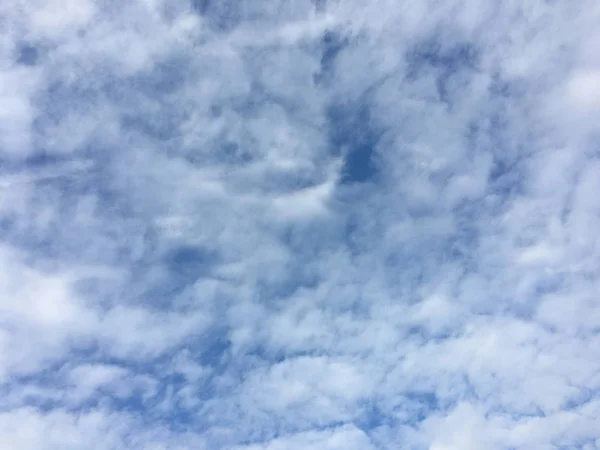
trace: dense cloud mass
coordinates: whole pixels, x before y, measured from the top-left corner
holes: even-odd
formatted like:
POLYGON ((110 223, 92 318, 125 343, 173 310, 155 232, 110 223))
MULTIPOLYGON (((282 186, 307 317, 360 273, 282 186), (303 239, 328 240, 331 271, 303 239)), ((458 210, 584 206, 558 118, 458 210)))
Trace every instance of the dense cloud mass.
POLYGON ((140 449, 322 450, 503 450, 600 449, 600 4, 593 0, 473 1, 309 0, 1 0, 0 5, 0 450, 140 449))

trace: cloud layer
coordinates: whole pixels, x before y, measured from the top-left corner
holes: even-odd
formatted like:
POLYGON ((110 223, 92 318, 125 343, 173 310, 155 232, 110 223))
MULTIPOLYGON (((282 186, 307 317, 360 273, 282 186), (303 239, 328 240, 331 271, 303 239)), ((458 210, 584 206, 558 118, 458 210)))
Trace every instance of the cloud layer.
POLYGON ((600 7, 594 2, 510 1, 486 5, 468 0, 411 4, 395 1, 180 1, 4 0, 0 6, 0 358, 0 449, 205 449, 268 450, 317 448, 330 450, 419 449, 439 450, 600 449, 600 172, 598 115, 600 111, 600 7))

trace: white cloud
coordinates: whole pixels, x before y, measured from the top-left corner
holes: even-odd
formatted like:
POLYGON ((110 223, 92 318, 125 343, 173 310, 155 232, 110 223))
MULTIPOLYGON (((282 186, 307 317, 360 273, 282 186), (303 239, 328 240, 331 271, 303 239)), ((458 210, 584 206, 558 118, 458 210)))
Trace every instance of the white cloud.
POLYGON ((11 157, 17 157, 22 154, 26 154, 30 152, 31 141, 30 128, 35 117, 35 110, 32 104, 31 98, 38 88, 40 81, 39 72, 34 69, 20 68, 7 69, 0 72, 0 96, 2 103, 0 110, 0 125, 2 153, 11 157))
POLYGON ((0 4, 0 24, 6 25, 0 49, 0 449, 186 449, 403 448, 436 450, 473 449, 598 448, 600 281, 598 124, 599 10, 595 2, 510 2, 482 5, 469 0, 412 4, 386 0, 242 2, 141 0, 136 2, 8 0, 0 4))
POLYGON ((247 450, 290 450, 310 448, 319 448, 329 450, 355 450, 369 450, 374 448, 371 444, 368 437, 361 431, 351 426, 342 426, 331 430, 321 431, 314 431, 296 434, 276 439, 260 445, 251 445, 237 448, 247 450))

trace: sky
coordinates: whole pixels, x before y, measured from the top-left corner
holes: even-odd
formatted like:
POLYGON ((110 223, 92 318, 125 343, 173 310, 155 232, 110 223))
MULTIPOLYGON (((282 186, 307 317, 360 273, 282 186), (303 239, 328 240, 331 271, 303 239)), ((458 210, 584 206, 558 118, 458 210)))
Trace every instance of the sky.
POLYGON ((302 450, 599 450, 600 446, 600 5, 597 1, 354 0, 4 0, 0 2, 0 450, 302 450))

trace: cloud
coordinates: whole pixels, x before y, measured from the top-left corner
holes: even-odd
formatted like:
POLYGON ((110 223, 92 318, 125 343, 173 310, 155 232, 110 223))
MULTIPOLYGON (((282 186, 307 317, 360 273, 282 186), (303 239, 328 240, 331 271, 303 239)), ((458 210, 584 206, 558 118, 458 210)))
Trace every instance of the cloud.
POLYGON ((599 448, 600 343, 598 201, 600 170, 597 147, 599 9, 592 1, 477 4, 469 0, 412 4, 386 0, 237 2, 140 0, 136 2, 7 0, 0 7, 0 23, 5 24, 0 51, 0 449, 288 449, 314 447, 328 449, 590 449, 599 448))
POLYGON ((254 450, 265 449, 271 450, 286 449, 300 449, 310 447, 317 447, 330 450, 339 449, 370 449, 374 448, 365 434, 356 428, 349 426, 342 426, 332 430, 324 431, 315 431, 300 433, 286 437, 276 439, 261 445, 249 445, 242 448, 254 450))

